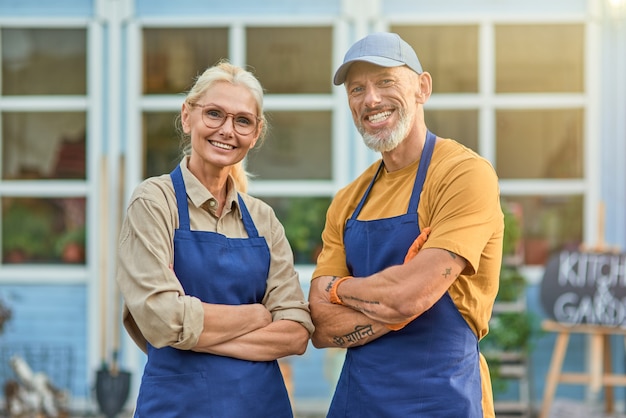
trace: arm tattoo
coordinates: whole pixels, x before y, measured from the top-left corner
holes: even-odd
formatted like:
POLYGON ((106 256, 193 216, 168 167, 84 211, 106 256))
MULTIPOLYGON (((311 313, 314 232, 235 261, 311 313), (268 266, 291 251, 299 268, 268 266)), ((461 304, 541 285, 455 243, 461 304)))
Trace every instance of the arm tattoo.
POLYGON ((337 276, 333 276, 329 283, 328 283, 326 288, 325 289, 326 292, 330 292, 331 289, 334 283, 339 277, 337 276))
POLYGON ((373 310, 367 308, 368 305, 380 305, 379 301, 368 300, 364 300, 356 297, 347 295, 348 296, 339 297, 344 305, 353 309, 359 311, 363 313, 374 313, 373 310), (358 305, 350 303, 350 301, 358 303, 358 305))
MULTIPOLYGON (((452 269, 451 267, 447 267, 442 274, 442 276, 444 276, 446 278, 452 274, 452 269)), ((449 255, 450 255, 452 259, 456 259, 458 256, 454 252, 448 251, 447 251, 449 255)), ((458 278, 458 275, 457 276, 458 278)))
POLYGON ((372 327, 372 323, 367 325, 359 325, 355 326, 354 331, 347 334, 341 336, 337 336, 333 337, 333 342, 338 346, 344 346, 348 343, 354 343, 359 341, 368 336, 373 336, 374 332, 372 327))

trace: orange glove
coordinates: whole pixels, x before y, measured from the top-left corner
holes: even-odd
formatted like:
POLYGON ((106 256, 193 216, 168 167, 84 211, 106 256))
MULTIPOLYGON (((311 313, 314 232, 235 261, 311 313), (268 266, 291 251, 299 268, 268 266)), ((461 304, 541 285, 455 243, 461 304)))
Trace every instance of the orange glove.
POLYGON ((334 304, 343 305, 343 304, 340 298, 338 297, 337 292, 338 286, 344 281, 353 278, 353 276, 346 276, 337 279, 333 282, 329 292, 330 294, 330 302, 334 304))
MULTIPOLYGON (((407 252, 404 261, 405 264, 413 258, 415 257, 426 241, 431 231, 431 227, 425 227, 421 232, 419 236, 416 238, 407 252)), ((395 324, 384 324, 389 330, 396 331, 402 329, 417 317, 416 315, 403 322, 395 324)))
POLYGON ((419 236, 415 239, 411 246, 408 250, 404 260, 405 264, 415 256, 423 246, 427 239, 431 231, 431 227, 425 227, 421 232, 419 236))

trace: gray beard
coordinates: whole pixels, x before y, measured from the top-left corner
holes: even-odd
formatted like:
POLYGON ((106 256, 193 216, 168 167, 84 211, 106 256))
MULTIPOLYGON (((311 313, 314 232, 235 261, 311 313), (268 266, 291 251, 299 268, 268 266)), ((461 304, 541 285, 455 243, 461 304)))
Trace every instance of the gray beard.
POLYGON ((397 126, 392 129, 385 129, 376 133, 368 133, 360 122, 357 126, 357 129, 361 135, 366 146, 374 151, 382 153, 391 151, 397 147, 406 137, 411 127, 410 123, 410 119, 404 109, 399 111, 400 118, 397 126))

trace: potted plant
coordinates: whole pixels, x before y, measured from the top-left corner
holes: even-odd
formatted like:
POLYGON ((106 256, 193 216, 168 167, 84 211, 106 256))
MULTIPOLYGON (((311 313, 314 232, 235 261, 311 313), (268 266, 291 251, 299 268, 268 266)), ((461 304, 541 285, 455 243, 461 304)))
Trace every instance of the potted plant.
POLYGON ((83 263, 85 259, 85 227, 78 227, 65 231, 57 240, 55 244, 55 253, 64 263, 83 263))
POLYGON ((29 199, 21 198, 19 199, 11 199, 9 203, 3 207, 2 220, 2 250, 4 262, 13 263, 33 262, 44 261, 52 255, 52 240, 54 235, 50 217, 47 213, 43 213, 44 208, 29 199))
POLYGON ((296 198, 289 199, 289 205, 284 211, 281 221, 284 225, 286 236, 293 250, 295 262, 305 264, 315 263, 321 247, 321 234, 325 224, 325 219, 326 211, 330 203, 330 199, 325 197, 311 198, 296 198))

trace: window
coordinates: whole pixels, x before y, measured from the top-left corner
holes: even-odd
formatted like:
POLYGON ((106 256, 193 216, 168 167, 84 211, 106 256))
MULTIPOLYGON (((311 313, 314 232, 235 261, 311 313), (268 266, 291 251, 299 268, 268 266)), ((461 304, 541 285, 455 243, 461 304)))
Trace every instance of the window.
POLYGON ((85 179, 86 173, 86 117, 85 112, 15 112, 7 111, 2 114, 2 153, 3 157, 2 176, 3 180, 26 179, 85 179))
POLYGON ((549 25, 497 25, 495 30, 496 93, 557 93, 561 92, 570 93, 574 92, 582 93, 584 89, 584 26, 577 24, 549 25))
POLYGON ((246 34, 247 50, 246 48, 247 63, 251 65, 268 94, 330 94, 331 90, 330 76, 333 70, 331 64, 332 38, 332 31, 325 27, 270 27, 254 28, 247 29, 246 34))
POLYGON ((309 111, 281 111, 269 112, 270 130, 265 143, 257 150, 252 150, 248 155, 248 170, 260 179, 267 180, 332 180, 331 153, 331 113, 327 111, 309 111))
POLYGON ((143 90, 145 94, 179 94, 189 89, 193 83, 193 79, 201 73, 205 68, 214 64, 223 58, 228 58, 228 31, 224 28, 194 28, 174 29, 157 28, 153 29, 144 29, 143 36, 144 63, 143 68, 143 90))
POLYGON ((2 69, 0 93, 5 105, 0 113, 3 187, 18 182, 24 185, 3 190, 0 196, 2 262, 14 264, 53 263, 83 264, 85 260, 86 191, 76 193, 76 188, 84 187, 87 176, 87 110, 85 97, 87 93, 87 30, 80 28, 59 29, 39 28, 5 28, 0 31, 1 45, 0 65, 2 69), (70 186, 66 180, 79 181, 70 186))
POLYGON ((583 113, 581 109, 532 109, 528 110, 497 110, 496 115, 496 162, 500 179, 579 179, 583 177, 583 113))
POLYGON ((22 95, 84 95, 86 91, 86 31, 82 29, 68 29, 6 28, 1 31, 2 47, 2 94, 7 96, 22 95))

